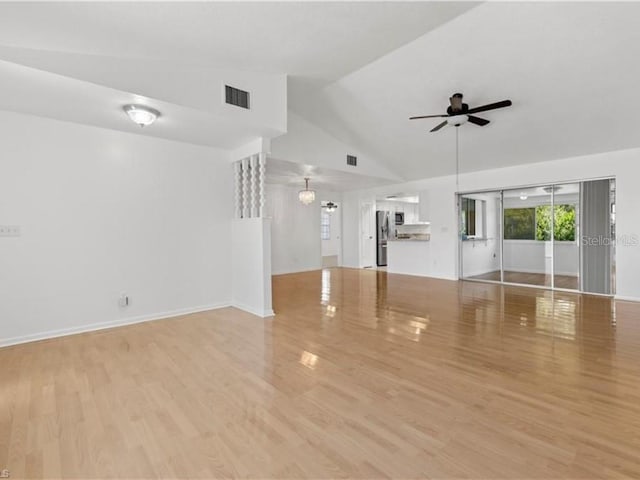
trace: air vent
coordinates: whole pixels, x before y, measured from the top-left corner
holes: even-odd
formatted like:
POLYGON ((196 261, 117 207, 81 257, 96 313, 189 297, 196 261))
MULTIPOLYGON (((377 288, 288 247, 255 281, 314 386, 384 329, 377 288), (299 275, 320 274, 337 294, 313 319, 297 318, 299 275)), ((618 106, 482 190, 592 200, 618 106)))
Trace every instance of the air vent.
POLYGON ((347 155, 347 165, 356 166, 357 166, 357 156, 347 155))
POLYGON ((249 92, 245 91, 226 85, 225 86, 225 93, 226 103, 232 105, 247 109, 249 109, 249 92))

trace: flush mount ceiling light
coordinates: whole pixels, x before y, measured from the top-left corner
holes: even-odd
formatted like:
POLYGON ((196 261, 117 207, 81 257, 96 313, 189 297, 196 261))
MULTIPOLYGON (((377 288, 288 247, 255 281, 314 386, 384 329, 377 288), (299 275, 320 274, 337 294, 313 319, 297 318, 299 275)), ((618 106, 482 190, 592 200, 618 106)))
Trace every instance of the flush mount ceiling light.
POLYGON ((337 210, 338 206, 334 202, 330 201, 326 203, 327 204, 321 207, 324 208, 325 208, 328 213, 331 213, 337 210))
POLYGON ((520 199, 522 200, 526 200, 528 197, 526 193, 522 192, 520 194, 520 199))
POLYGON ((305 178, 305 189, 300 191, 298 197, 299 197, 299 201, 305 205, 308 205, 314 202, 315 198, 315 191, 309 189, 309 178, 305 178))
POLYGON ((160 116, 160 112, 152 108, 141 105, 136 105, 131 104, 123 106, 123 108, 131 120, 142 127, 150 125, 160 116))

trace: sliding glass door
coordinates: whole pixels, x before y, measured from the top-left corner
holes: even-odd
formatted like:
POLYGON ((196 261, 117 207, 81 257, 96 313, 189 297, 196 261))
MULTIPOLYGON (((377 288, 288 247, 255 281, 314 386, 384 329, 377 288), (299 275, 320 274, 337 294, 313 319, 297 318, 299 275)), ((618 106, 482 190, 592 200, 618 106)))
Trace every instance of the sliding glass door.
POLYGON ((510 283, 533 285, 545 287, 552 287, 552 259, 551 220, 548 216, 552 206, 552 193, 547 187, 532 187, 534 188, 504 190, 503 230, 504 272, 504 281, 510 283))
POLYGON ((553 286, 558 289, 579 290, 580 268, 579 246, 580 230, 580 198, 581 184, 577 183, 553 185, 553 226, 554 236, 553 259, 553 286))
POLYGON ((461 256, 461 273, 463 278, 475 278, 488 281, 501 281, 501 241, 500 220, 502 197, 501 191, 464 195, 460 196, 460 217, 459 215, 461 238, 460 246, 461 256))
POLYGON ((614 293, 615 180, 601 180, 537 186, 463 194, 459 196, 459 215, 460 237, 459 249, 461 278, 605 294, 614 293))

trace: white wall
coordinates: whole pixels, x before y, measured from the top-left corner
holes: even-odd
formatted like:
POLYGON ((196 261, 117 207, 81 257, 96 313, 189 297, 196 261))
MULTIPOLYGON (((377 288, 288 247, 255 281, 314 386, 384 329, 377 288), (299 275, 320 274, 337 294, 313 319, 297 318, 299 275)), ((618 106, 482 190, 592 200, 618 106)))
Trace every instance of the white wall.
POLYGON ((579 250, 577 242, 554 242, 555 254, 554 255, 550 242, 531 240, 505 240, 503 249, 504 261, 504 269, 508 271, 514 271, 532 273, 545 273, 550 274, 552 270, 552 256, 554 256, 553 270, 555 274, 577 276, 579 271, 579 250))
POLYGON ((271 242, 272 252, 271 257, 272 271, 273 275, 320 269, 322 264, 321 257, 320 214, 320 203, 318 199, 310 205, 303 205, 298 199, 299 188, 288 187, 280 185, 266 185, 266 216, 271 219, 271 242))
POLYGON ((21 237, 0 238, 0 343, 10 343, 227 304, 231 301, 230 231, 233 199, 230 166, 224 151, 7 112, 0 112, 0 225, 21 225, 21 237), (118 307, 118 295, 123 291, 130 295, 132 304, 125 309, 118 307))
MULTIPOLYGON (((640 149, 624 150, 498 169, 479 171, 460 175, 459 191, 465 192, 506 188, 557 182, 567 182, 606 177, 616 177, 616 217, 618 238, 626 238, 626 243, 619 242, 616 251, 616 274, 617 294, 619 298, 640 299, 640 252, 637 207, 640 202, 640 191, 637 187, 637 179, 640 174, 640 149)), ((401 191, 424 191, 428 193, 431 225, 431 260, 429 270, 424 274, 436 277, 457 278, 457 245, 455 196, 456 180, 454 176, 446 176, 350 193, 344 196, 343 202, 351 202, 351 206, 344 205, 344 214, 352 212, 359 199, 401 191)), ((349 262, 354 252, 355 243, 345 247, 345 253, 349 252, 349 262)), ((345 226, 358 219, 354 217, 342 219, 345 226)), ((344 239, 350 238, 345 232, 344 239)))
POLYGON ((360 192, 344 192, 342 196, 343 200, 341 204, 342 212, 342 267, 357 268, 360 266, 360 192))
POLYGON ((232 275, 233 305, 246 311, 262 317, 272 316, 271 261, 270 220, 263 218, 244 218, 232 220, 232 275))
POLYGON ((320 207, 318 199, 310 205, 303 205, 298 199, 298 191, 301 189, 279 185, 267 184, 265 188, 266 196, 265 210, 267 218, 271 219, 271 257, 272 273, 275 275, 303 271, 321 269, 320 207))
MULTIPOLYGON (((266 189, 266 202, 265 207, 267 217, 271 219, 271 248, 272 252, 271 261, 273 275, 322 269, 322 244, 320 230, 321 200, 330 200, 339 204, 338 212, 342 210, 342 195, 338 192, 322 191, 316 190, 316 199, 311 205, 303 205, 298 199, 298 193, 301 187, 292 187, 283 185, 267 184, 266 189)), ((335 219, 339 220, 343 219, 341 211, 335 219)))

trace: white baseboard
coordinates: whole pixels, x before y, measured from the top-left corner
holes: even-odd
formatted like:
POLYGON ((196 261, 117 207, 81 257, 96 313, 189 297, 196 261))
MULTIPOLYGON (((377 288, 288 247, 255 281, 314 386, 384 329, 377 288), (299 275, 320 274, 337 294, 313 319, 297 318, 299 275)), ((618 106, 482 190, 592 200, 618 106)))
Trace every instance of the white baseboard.
POLYGON ((320 265, 316 267, 311 267, 303 269, 297 270, 284 270, 272 271, 272 276, 285 275, 297 273, 302 273, 316 271, 322 270, 322 265, 320 265))
POLYGON ((274 311, 272 309, 266 310, 259 310, 242 303, 234 301, 231 306, 249 313, 262 318, 266 318, 271 317, 275 315, 274 311))
POLYGON ((398 275, 416 276, 417 277, 430 278, 442 280, 457 281, 458 277, 454 276, 440 275, 430 274, 416 273, 414 272, 412 273, 396 271, 391 271, 387 270, 387 273, 398 275))
POLYGON ((616 300, 634 302, 640 302, 640 297, 624 296, 619 295, 615 295, 614 298, 616 300))
POLYGON ((195 307, 190 307, 152 314, 145 315, 86 325, 42 332, 33 334, 2 339, 0 337, 0 348, 20 344, 42 340, 102 330, 139 323, 163 319, 200 312, 232 306, 230 303, 220 303, 218 304, 212 304, 195 307))

